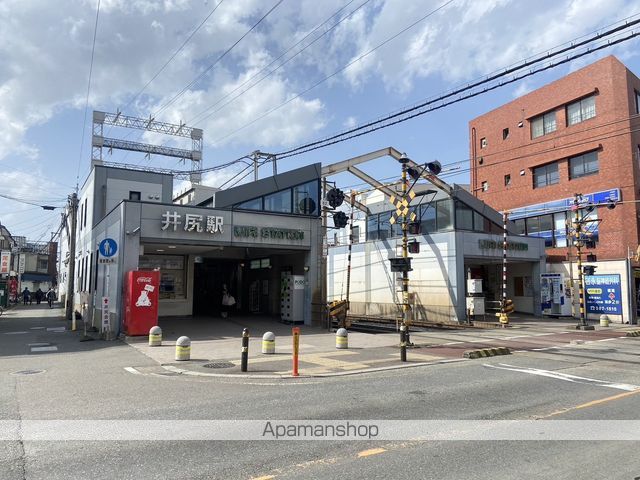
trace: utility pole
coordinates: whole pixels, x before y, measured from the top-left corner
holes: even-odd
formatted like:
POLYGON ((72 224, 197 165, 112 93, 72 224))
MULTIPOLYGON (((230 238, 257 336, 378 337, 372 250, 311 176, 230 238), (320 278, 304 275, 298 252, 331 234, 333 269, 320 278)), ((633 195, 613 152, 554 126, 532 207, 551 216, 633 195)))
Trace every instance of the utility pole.
POLYGON ((70 195, 68 203, 69 213, 69 217, 71 224, 70 231, 69 254, 69 260, 67 284, 66 313, 67 320, 72 320, 74 312, 73 310, 74 302, 75 276, 76 237, 78 201, 77 193, 74 193, 70 195))
POLYGON ((582 263, 582 227, 583 221, 580 217, 579 207, 582 194, 575 193, 574 198, 574 202, 573 206, 574 214, 574 222, 575 242, 577 253, 577 259, 579 298, 579 310, 580 314, 579 323, 576 327, 576 329, 585 330, 594 330, 593 326, 587 324, 585 309, 584 284, 584 275, 582 263))
MULTIPOLYGON (((403 326, 406 328, 405 333, 405 343, 411 346, 409 327, 411 320, 411 307, 409 301, 409 294, 408 289, 409 285, 408 262, 408 207, 402 210, 402 221, 401 225, 402 231, 402 256, 405 263, 405 267, 402 272, 402 298, 403 326)), ((401 160, 402 173, 401 174, 402 199, 406 202, 407 192, 407 169, 408 157, 405 162, 401 160)))

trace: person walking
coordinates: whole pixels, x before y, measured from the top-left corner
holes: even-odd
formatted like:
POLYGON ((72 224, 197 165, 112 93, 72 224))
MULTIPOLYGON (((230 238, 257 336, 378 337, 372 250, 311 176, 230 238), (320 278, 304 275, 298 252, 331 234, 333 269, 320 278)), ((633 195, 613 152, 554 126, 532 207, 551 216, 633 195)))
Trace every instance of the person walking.
POLYGON ((26 305, 31 302, 31 293, 28 288, 26 286, 22 293, 23 299, 23 304, 26 305))
POLYGON ((235 298, 229 294, 226 284, 223 284, 223 292, 221 310, 221 314, 222 318, 227 318, 228 314, 231 309, 235 304, 235 298))
POLYGON ((46 296, 48 303, 49 307, 52 309, 55 298, 55 292, 51 286, 50 288, 46 294, 46 296))
POLYGON ((35 293, 35 295, 36 301, 38 305, 40 304, 44 296, 44 292, 40 289, 42 288, 38 288, 38 289, 35 293))

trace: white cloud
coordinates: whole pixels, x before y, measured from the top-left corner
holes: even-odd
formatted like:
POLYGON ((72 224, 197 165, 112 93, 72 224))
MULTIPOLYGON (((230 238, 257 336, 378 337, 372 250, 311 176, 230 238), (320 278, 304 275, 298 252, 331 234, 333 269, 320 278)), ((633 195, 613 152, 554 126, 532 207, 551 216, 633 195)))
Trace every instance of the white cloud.
POLYGON ((346 128, 352 128, 356 126, 357 125, 357 121, 355 117, 351 116, 350 116, 343 122, 343 126, 346 128))

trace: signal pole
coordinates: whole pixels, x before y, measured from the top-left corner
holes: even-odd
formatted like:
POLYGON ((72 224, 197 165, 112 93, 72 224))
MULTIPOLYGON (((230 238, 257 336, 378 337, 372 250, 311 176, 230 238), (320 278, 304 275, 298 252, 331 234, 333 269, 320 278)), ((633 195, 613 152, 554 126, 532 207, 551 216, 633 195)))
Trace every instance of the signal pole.
MULTIPOLYGON (((402 212, 402 221, 401 225, 402 231, 402 256, 405 263, 405 267, 402 272, 402 296, 403 326, 406 328, 405 333, 405 343, 411 346, 409 327, 411 320, 411 307, 409 301, 409 296, 408 289, 409 285, 408 262, 408 224, 407 220, 408 212, 408 208, 404 208, 402 212)), ((407 168, 408 158, 404 161, 400 160, 402 168, 401 176, 402 190, 402 196, 403 202, 407 202, 407 168)))
POLYGON ((585 309, 584 284, 584 275, 582 263, 582 226, 583 220, 580 218, 579 207, 582 194, 575 193, 574 196, 574 202, 573 206, 574 214, 574 220, 575 242, 577 253, 578 285, 579 291, 579 309, 580 315, 579 322, 575 329, 586 330, 591 330, 595 329, 592 325, 588 325, 586 318, 585 309))

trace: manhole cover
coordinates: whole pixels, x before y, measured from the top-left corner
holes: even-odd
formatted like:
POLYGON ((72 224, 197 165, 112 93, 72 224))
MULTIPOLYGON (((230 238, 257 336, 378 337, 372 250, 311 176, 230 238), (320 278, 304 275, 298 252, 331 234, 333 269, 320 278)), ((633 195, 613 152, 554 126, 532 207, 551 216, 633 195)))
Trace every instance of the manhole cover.
POLYGON ((31 369, 27 370, 25 370, 13 372, 12 371, 11 375, 21 376, 32 375, 40 374, 45 372, 45 370, 31 369))
POLYGON ((203 367, 208 368, 216 369, 225 368, 230 368, 235 366, 233 363, 229 362, 211 362, 213 363, 204 364, 203 367))

